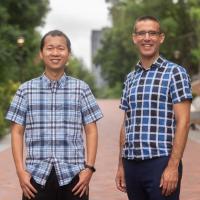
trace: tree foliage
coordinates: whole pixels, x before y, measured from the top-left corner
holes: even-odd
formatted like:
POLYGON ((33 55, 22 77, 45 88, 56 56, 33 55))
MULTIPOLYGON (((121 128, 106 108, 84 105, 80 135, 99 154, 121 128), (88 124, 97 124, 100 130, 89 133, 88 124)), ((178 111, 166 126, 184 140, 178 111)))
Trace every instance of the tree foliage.
POLYGON ((138 60, 138 54, 136 49, 132 43, 133 24, 138 17, 145 15, 152 15, 156 17, 160 20, 162 28, 166 36, 165 42, 161 48, 161 55, 184 66, 189 70, 190 74, 193 74, 197 72, 200 61, 200 40, 199 36, 200 26, 200 1, 196 0, 180 0, 176 1, 172 0, 163 1, 157 0, 119 0, 118 3, 113 4, 110 9, 110 14, 112 18, 113 26, 104 33, 104 38, 102 41, 102 47, 99 51, 95 59, 95 63, 101 65, 104 78, 107 80, 110 87, 114 87, 118 82, 123 83, 126 74, 131 71, 138 60), (180 52, 180 56, 176 59, 174 55, 175 52, 180 52))
POLYGON ((39 51, 39 46, 40 34, 36 30, 36 28, 44 23, 44 18, 46 14, 49 9, 48 4, 49 6, 48 0, 19 0, 21 1, 13 0, 1 0, 0 9, 0 27, 1 25, 0 34, 0 72, 1 70, 0 77, 0 136, 4 134, 4 131, 7 124, 4 119, 4 117, 10 101, 19 84, 24 81, 32 77, 42 71, 40 64, 37 60, 37 56, 39 51), (19 47, 17 44, 17 37, 22 36, 26 39, 23 47, 19 47))
POLYGON ((96 89, 94 77, 84 65, 83 62, 75 57, 71 57, 70 61, 69 59, 69 64, 66 69, 67 76, 68 75, 69 75, 73 77, 77 78, 86 82, 90 87, 93 93, 96 95, 97 89, 96 89))
POLYGON ((2 84, 1 82, 0 87, 0 103, 1 101, 0 108, 0 139, 5 133, 5 129, 7 126, 7 122, 4 120, 6 108, 8 107, 8 104, 11 100, 13 95, 16 91, 19 86, 19 82, 14 83, 14 82, 10 80, 2 84))
POLYGON ((39 48, 39 44, 40 34, 36 31, 36 27, 41 26, 44 22, 44 18, 46 14, 49 9, 48 4, 48 0, 19 0, 21 1, 13 0, 1 0, 0 9, 0 23, 1 27, 0 32, 0 47, 1 45, 0 54, 0 71, 1 69, 0 78, 0 84, 8 80, 8 79, 16 81, 24 81, 29 78, 34 74, 38 72, 37 64, 34 61, 37 56, 39 48), (22 36, 26 39, 23 47, 17 47, 17 37, 22 36))

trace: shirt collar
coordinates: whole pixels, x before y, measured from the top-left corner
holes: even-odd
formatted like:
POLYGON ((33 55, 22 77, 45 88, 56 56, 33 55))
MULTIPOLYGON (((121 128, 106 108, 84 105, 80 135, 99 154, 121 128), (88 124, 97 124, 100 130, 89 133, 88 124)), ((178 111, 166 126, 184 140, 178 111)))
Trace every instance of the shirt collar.
POLYGON ((45 74, 44 72, 43 75, 41 77, 42 82, 48 87, 52 87, 53 84, 55 86, 56 84, 56 87, 61 87, 65 85, 67 78, 66 74, 65 73, 61 76, 59 80, 50 80, 45 74))
POLYGON ((138 70, 142 70, 146 71, 152 68, 158 68, 162 66, 162 65, 165 61, 165 59, 161 56, 159 56, 150 67, 151 68, 145 69, 143 68, 141 64, 141 61, 138 61, 137 65, 136 63, 136 69, 135 67, 136 71, 138 70))

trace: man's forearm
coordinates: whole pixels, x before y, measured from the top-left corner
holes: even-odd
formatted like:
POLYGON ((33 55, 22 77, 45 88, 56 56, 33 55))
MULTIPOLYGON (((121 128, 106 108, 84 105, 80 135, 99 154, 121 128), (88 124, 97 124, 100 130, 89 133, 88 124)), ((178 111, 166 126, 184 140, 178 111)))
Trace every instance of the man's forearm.
POLYGON ((126 112, 124 115, 124 118, 120 131, 119 146, 119 161, 118 166, 122 166, 122 152, 123 146, 125 142, 125 128, 124 123, 125 125, 126 112))
POLYGON ((189 129, 189 125, 186 123, 182 126, 177 125, 174 141, 173 142, 173 146, 172 151, 168 165, 173 166, 174 166, 178 167, 179 163, 182 158, 183 154, 186 144, 188 136, 189 129))
POLYGON ((91 123, 85 126, 86 138, 87 157, 87 159, 86 163, 89 165, 94 166, 96 158, 97 149, 98 143, 98 133, 96 123, 91 123))
POLYGON ((120 132, 119 147, 119 161, 118 165, 121 166, 122 164, 122 151, 124 143, 124 126, 122 126, 120 132))
POLYGON ((172 150, 170 158, 168 165, 173 166, 178 166, 180 161, 182 158, 183 154, 186 144, 187 141, 190 124, 190 102, 188 101, 186 101, 174 106, 176 121, 176 127, 175 136, 174 138, 172 150))
POLYGON ((23 170, 24 170, 23 159, 23 133, 24 129, 18 125, 16 124, 12 124, 11 129, 11 138, 12 152, 17 173, 18 173, 23 170))

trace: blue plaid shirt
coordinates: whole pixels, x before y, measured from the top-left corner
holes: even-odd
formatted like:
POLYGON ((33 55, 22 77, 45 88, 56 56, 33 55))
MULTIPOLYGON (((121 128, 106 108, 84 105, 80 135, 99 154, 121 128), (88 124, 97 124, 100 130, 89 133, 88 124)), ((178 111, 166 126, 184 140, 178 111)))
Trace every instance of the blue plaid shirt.
POLYGON ((126 112, 125 129, 125 142, 123 148, 122 157, 129 159, 141 160, 148 159, 155 157, 167 156, 171 153, 176 124, 173 108, 173 104, 192 99, 190 80, 184 68, 161 57, 159 57, 153 64, 150 69, 146 70, 142 68, 140 63, 137 63, 136 70, 128 74, 126 79, 121 101, 120 108, 126 112))
POLYGON ((74 176, 84 169, 84 161, 85 157, 84 152, 83 131, 81 126, 96 121, 102 117, 102 113, 94 98, 88 85, 84 82, 68 76, 64 75, 57 81, 51 81, 44 75, 23 84, 21 86, 18 90, 11 104, 6 117, 9 120, 21 125, 25 126, 25 141, 27 150, 26 165, 27 170, 38 184, 45 185, 49 174, 54 165, 56 172, 60 186, 68 184, 74 176))

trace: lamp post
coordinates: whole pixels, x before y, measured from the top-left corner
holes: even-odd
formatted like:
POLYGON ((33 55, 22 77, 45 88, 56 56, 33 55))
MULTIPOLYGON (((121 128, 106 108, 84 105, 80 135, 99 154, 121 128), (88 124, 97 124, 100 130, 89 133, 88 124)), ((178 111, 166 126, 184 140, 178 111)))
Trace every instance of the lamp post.
POLYGON ((174 53, 174 57, 175 59, 179 59, 181 55, 181 52, 179 50, 175 50, 174 53))
POLYGON ((19 78, 22 83, 24 77, 23 76, 23 55, 24 57, 23 47, 25 42, 25 38, 23 36, 19 36, 17 39, 17 45, 19 49, 19 55, 18 59, 19 71, 20 75, 19 73, 19 77, 22 77, 20 78, 19 78))
POLYGON ((174 54, 175 61, 179 64, 182 64, 180 63, 181 59, 181 51, 179 50, 175 50, 173 54, 174 54))
POLYGON ((25 38, 23 36, 19 36, 17 39, 17 43, 18 47, 22 48, 23 47, 25 42, 25 38))

